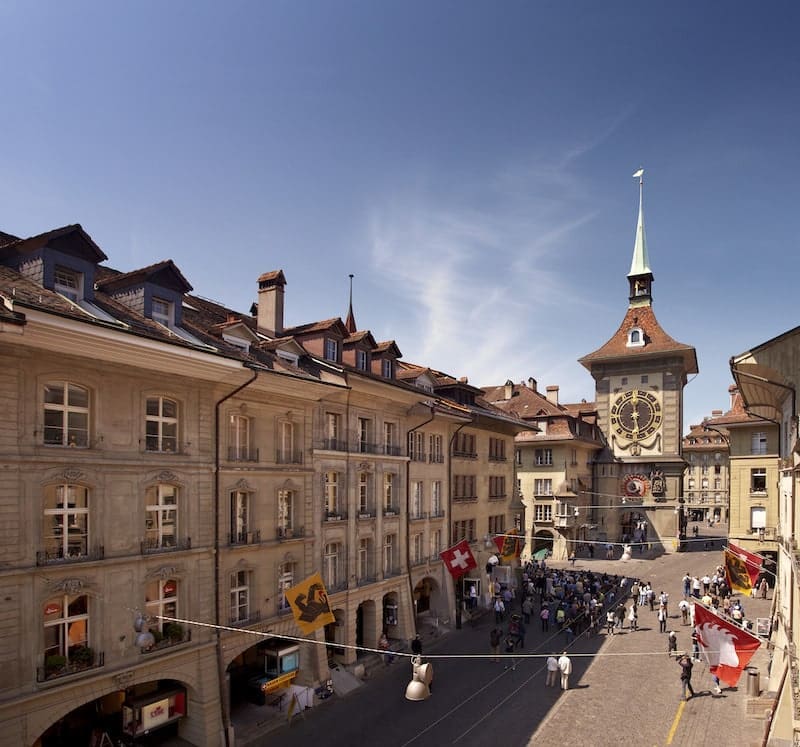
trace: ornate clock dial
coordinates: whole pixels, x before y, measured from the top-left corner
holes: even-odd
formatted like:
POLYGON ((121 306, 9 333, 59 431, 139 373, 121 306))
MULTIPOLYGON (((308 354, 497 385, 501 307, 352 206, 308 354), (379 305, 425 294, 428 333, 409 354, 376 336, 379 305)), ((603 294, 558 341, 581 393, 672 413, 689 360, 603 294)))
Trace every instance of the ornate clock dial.
POLYGON ((620 395, 612 406, 610 419, 612 430, 617 436, 633 440, 639 440, 647 438, 656 432, 661 426, 662 419, 660 403, 655 395, 650 392, 633 389, 620 395))

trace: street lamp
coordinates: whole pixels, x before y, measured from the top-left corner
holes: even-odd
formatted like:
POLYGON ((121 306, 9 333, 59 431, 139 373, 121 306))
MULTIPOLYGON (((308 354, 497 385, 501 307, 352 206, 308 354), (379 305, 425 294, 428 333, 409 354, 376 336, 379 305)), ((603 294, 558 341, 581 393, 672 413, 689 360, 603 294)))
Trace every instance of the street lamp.
POLYGON ((412 679, 408 684, 406 688, 405 695, 406 699, 413 701, 419 701, 427 699, 430 695, 430 687, 433 677, 432 663, 423 663, 419 655, 412 657, 412 679))

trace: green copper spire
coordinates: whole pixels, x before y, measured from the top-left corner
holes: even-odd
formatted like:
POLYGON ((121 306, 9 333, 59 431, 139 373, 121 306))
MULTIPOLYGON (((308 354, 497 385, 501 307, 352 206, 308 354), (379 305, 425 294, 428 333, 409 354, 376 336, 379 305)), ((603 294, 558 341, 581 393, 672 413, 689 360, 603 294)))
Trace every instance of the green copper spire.
POLYGON ((639 209, 638 218, 634 248, 631 266, 628 278, 641 275, 652 274, 649 264, 643 215, 643 169, 640 169, 632 175, 639 178, 639 209))

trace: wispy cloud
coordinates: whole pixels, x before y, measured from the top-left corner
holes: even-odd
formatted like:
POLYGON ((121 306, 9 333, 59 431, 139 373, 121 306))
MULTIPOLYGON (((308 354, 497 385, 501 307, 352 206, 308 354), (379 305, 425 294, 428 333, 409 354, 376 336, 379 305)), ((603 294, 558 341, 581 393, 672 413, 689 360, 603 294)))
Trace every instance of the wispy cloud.
POLYGON ((476 184, 456 186, 445 195, 417 189, 375 207, 371 216, 370 235, 373 268, 392 294, 400 297, 407 312, 403 348, 405 359, 438 368, 457 376, 467 375, 474 384, 498 383, 510 377, 535 376, 536 368, 548 370, 553 362, 544 360, 554 341, 543 333, 547 320, 568 296, 569 280, 559 271, 574 236, 594 219, 594 209, 581 209, 583 189, 579 178, 543 161, 538 169, 527 165, 503 169, 476 184))

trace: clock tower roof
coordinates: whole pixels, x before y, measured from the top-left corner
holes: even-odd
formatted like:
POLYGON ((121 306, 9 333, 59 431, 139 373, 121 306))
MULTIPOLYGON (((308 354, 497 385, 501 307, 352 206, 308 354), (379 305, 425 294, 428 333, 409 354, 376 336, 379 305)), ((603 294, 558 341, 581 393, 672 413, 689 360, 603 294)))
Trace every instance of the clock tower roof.
POLYGON ((644 360, 656 357, 662 358, 667 355, 678 355, 683 358, 685 373, 692 374, 699 372, 695 348, 691 346, 677 341, 665 332, 659 323, 651 306, 629 308, 619 328, 605 344, 593 352, 579 359, 580 363, 590 371, 597 364, 628 359, 644 360))

